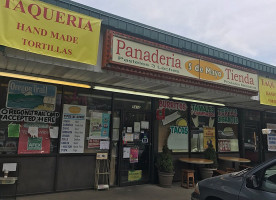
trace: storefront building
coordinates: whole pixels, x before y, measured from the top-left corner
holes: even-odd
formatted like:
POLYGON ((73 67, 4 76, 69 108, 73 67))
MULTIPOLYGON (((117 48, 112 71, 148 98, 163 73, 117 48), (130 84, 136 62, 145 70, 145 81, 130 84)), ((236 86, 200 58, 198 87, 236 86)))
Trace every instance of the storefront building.
MULTIPOLYGON (((262 128, 276 129, 276 101, 273 89, 276 84, 276 69, 272 66, 259 62, 129 20, 72 2, 56 1, 7 1, 1 2, 0 19, 0 61, 0 167, 5 163, 17 163, 16 171, 9 174, 18 177, 17 185, 0 185, 1 195, 17 194, 22 195, 94 188, 96 184, 97 153, 108 153, 110 173, 108 186, 123 186, 156 182, 155 158, 166 144, 173 152, 175 171, 174 181, 179 181, 182 164, 177 161, 181 157, 201 157, 209 142, 215 146, 218 155, 239 156, 250 159, 253 165, 267 160, 276 155, 275 133, 263 134, 262 128)), ((99 179, 99 184, 105 184, 105 179, 99 179)))

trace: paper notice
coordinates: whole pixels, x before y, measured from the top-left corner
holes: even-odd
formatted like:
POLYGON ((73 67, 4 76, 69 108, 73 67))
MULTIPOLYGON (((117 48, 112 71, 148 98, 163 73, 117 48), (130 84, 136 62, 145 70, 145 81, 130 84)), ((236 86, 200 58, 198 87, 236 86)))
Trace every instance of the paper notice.
POLYGON ((134 132, 140 132, 140 122, 134 122, 134 132))
POLYGON ((149 121, 141 121, 141 129, 149 129, 149 121))
POLYGON ((129 142, 133 142, 134 137, 133 133, 126 133, 125 136, 125 141, 129 142))
POLYGON ((28 129, 28 133, 32 136, 30 137, 38 137, 38 127, 29 127, 28 129))
POLYGON ((6 171, 16 171, 17 163, 3 163, 3 169, 1 170, 6 171))
POLYGON ((124 147, 123 150, 123 158, 129 158, 130 156, 130 147, 124 147))
POLYGON ((108 150, 109 148, 109 141, 100 141, 100 149, 104 150, 108 150))
POLYGON ((51 138, 58 138, 58 133, 59 127, 49 127, 50 137, 51 138))

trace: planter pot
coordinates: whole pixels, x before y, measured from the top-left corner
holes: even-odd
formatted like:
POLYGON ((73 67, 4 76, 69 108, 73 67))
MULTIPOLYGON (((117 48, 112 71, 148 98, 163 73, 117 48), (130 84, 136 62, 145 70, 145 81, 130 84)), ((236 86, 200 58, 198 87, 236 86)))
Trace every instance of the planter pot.
POLYGON ((170 173, 164 172, 160 172, 159 170, 159 185, 162 187, 171 187, 172 185, 173 178, 174 176, 174 172, 170 173))
POLYGON ((213 171, 217 169, 209 168, 200 168, 200 170, 201 178, 204 179, 209 178, 213 176, 213 171))

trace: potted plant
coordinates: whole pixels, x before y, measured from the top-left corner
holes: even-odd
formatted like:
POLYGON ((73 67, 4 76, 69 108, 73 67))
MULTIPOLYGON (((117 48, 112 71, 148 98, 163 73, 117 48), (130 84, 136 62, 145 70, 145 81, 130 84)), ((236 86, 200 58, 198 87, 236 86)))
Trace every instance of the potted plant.
POLYGON ((167 145, 164 145, 162 151, 163 152, 159 154, 157 158, 156 165, 158 169, 159 178, 159 182, 160 186, 165 187, 170 187, 172 184, 172 182, 174 174, 174 169, 172 157, 171 152, 168 148, 167 145))
POLYGON ((204 179, 209 178, 213 176, 213 171, 217 169, 218 165, 216 152, 213 146, 212 142, 209 142, 207 147, 204 152, 204 158, 210 160, 214 161, 212 162, 214 163, 206 166, 208 167, 204 168, 201 168, 200 170, 201 174, 201 178, 204 179))

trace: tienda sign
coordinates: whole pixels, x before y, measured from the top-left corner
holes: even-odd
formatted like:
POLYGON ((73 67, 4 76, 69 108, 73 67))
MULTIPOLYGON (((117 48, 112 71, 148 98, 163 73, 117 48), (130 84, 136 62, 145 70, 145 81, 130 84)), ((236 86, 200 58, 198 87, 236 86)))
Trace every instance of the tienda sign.
MULTIPOLYGON (((181 52, 166 46, 154 43, 125 35, 120 33, 115 32, 109 33, 111 36, 111 52, 107 56, 108 62, 142 69, 150 72, 154 72, 176 76, 193 78, 211 82, 244 89, 254 91, 258 91, 258 79, 257 74, 250 73, 218 64, 213 63, 200 59, 181 54, 181 52)), ((104 60, 104 67, 108 68, 106 64, 104 60)))
POLYGON ((30 0, 2 0, 0 3, 0 44, 6 46, 22 50, 44 55, 70 60, 95 65, 97 64, 97 58, 101 21, 97 19, 74 12, 51 5, 43 2, 30 0))

